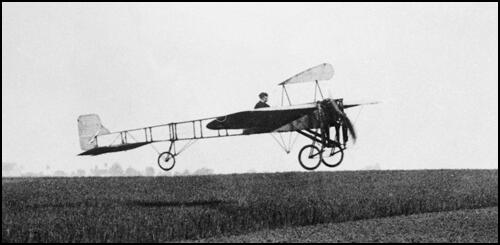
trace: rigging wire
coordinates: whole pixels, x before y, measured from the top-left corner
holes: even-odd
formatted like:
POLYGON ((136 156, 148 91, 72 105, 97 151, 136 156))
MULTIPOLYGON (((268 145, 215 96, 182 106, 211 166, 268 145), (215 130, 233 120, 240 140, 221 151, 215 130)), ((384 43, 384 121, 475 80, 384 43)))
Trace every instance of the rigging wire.
POLYGON ((110 146, 112 146, 115 141, 117 140, 120 135, 121 134, 117 134, 117 135, 114 139, 109 145, 110 146))
POLYGON ((286 151, 286 150, 276 137, 273 135, 273 133, 268 134, 272 136, 272 137, 283 150, 286 151))
MULTIPOLYGON (((154 150, 158 153, 156 154, 160 154, 160 151, 155 147, 153 143, 149 144, 153 149, 154 150)), ((129 133, 129 135, 135 142, 139 142, 133 135, 129 133)))
POLYGON ((293 131, 290 131, 289 136, 288 149, 287 153, 289 153, 291 150, 291 143, 292 135, 293 131))
POLYGON ((185 150, 189 147, 191 146, 196 142, 197 142, 198 139, 193 139, 191 140, 182 147, 177 153, 177 155, 181 153, 181 152, 185 150))
POLYGON ((286 144, 284 140, 281 132, 278 132, 278 134, 279 134, 284 147, 285 147, 285 151, 288 152, 288 150, 286 148, 286 144))
POLYGON ((361 106, 360 110, 359 110, 357 115, 354 121, 354 125, 358 119, 359 116, 364 107, 364 105, 361 105, 361 106))
POLYGON ((292 149, 296 142, 298 138, 299 134, 300 133, 296 133, 295 138, 291 146, 290 147, 290 151, 292 149))
POLYGON ((153 145, 155 144, 150 144, 150 146, 158 153, 156 154, 160 154, 160 151, 153 145))

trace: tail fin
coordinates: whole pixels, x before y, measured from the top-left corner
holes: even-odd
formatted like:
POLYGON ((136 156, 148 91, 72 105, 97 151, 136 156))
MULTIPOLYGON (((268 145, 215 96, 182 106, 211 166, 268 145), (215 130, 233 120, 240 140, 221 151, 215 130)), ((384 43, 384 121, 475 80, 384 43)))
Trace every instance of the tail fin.
POLYGON ((81 150, 89 150, 97 147, 97 142, 95 138, 97 135, 101 135, 110 133, 110 131, 104 127, 101 123, 99 116, 96 114, 89 114, 85 115, 78 116, 78 127, 80 146, 81 150))

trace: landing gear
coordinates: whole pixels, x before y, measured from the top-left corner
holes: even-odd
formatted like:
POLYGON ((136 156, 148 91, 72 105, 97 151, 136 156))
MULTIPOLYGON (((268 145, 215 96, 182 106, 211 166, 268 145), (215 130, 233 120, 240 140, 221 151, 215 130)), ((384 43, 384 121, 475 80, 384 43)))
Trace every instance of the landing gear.
POLYGON ((169 152, 164 152, 160 154, 158 158, 158 164, 161 169, 165 171, 169 171, 170 170, 174 167, 175 163, 175 155, 169 152))
POLYGON ((298 159, 300 164, 304 169, 309 170, 313 170, 320 166, 321 160, 321 152, 319 148, 314 145, 305 145, 300 151, 298 155, 298 159))
POLYGON ((322 163, 328 167, 337 167, 342 162, 344 153, 342 148, 339 144, 335 144, 330 147, 326 147, 322 146, 321 149, 314 145, 307 145, 302 148, 299 153, 298 158, 300 164, 304 169, 309 170, 315 170, 322 163))
POLYGON ((333 168, 337 166, 342 162, 344 154, 343 150, 340 144, 336 143, 331 146, 333 147, 323 147, 321 155, 321 160, 325 166, 333 168))

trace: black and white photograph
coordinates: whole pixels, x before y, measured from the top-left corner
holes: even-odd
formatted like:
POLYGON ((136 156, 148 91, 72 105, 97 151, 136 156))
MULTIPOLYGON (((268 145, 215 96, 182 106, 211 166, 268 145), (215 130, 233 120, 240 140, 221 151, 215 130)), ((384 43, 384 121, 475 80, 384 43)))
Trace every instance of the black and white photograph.
POLYGON ((2 2, 2 243, 498 243, 498 2, 270 2, 2 2))

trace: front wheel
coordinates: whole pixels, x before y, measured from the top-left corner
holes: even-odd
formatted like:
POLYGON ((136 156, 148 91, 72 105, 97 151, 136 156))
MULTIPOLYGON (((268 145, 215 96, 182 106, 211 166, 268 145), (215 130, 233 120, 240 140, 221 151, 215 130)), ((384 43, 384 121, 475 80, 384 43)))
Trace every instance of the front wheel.
POLYGON ((313 170, 320 166, 321 160, 321 153, 319 149, 319 148, 314 145, 305 145, 300 151, 298 157, 299 162, 302 167, 307 170, 313 170))
POLYGON ((160 154, 158 158, 158 164, 161 169, 165 171, 169 171, 170 170, 174 167, 175 163, 175 158, 173 154, 169 152, 164 152, 160 154))
POLYGON ((321 156, 321 160, 325 166, 329 167, 335 167, 339 165, 342 162, 344 154, 342 147, 338 144, 336 144, 332 147, 324 147, 322 150, 321 156))

